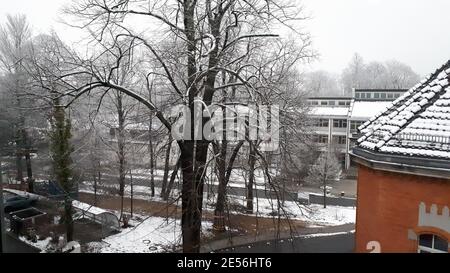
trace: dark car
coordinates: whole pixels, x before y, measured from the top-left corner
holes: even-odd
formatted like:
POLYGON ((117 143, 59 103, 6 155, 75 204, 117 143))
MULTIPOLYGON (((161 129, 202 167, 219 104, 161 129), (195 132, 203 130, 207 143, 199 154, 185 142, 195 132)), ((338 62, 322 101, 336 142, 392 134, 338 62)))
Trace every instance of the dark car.
POLYGON ((22 196, 8 191, 3 191, 3 202, 5 214, 6 213, 23 209, 30 207, 36 203, 37 199, 29 195, 22 196))

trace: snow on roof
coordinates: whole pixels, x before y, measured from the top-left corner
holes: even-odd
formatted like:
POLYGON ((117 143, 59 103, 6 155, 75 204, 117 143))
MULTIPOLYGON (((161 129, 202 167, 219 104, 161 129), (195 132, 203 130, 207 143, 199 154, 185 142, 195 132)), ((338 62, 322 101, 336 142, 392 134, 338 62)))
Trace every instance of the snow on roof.
POLYGON ((446 64, 393 102, 392 105, 382 112, 373 117, 359 128, 363 136, 358 141, 358 146, 367 149, 386 153, 442 159, 450 159, 450 60, 446 64))
POLYGON ((44 199, 44 197, 36 194, 31 193, 24 191, 17 190, 4 188, 3 191, 12 193, 13 194, 23 197, 27 198, 38 199, 44 199))
POLYGON ((90 213, 94 215, 99 215, 105 213, 111 213, 107 211, 97 207, 93 206, 89 204, 85 203, 75 200, 74 201, 73 199, 72 204, 73 207, 83 211, 86 212, 90 213))
POLYGON ((316 116, 347 116, 348 114, 349 108, 347 107, 324 107, 321 106, 317 107, 312 107, 311 110, 310 114, 316 116))
POLYGON ((362 119, 367 120, 381 112, 386 110, 388 107, 392 105, 392 102, 386 101, 355 101, 351 110, 350 119, 362 119))

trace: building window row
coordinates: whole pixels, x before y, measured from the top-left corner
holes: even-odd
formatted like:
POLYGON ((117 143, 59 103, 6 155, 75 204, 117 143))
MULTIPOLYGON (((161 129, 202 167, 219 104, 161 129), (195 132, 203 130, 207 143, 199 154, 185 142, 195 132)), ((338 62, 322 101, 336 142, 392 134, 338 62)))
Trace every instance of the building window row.
POLYGON ((313 141, 316 143, 324 144, 328 143, 328 136, 326 135, 314 135, 313 137, 313 141))
POLYGON ((336 128, 347 128, 347 120, 345 119, 336 119, 334 120, 333 121, 333 127, 336 128))
POLYGON ((336 144, 342 145, 346 144, 346 140, 347 140, 346 136, 333 136, 333 143, 336 144))
POLYGON ((327 119, 314 119, 313 122, 313 126, 316 127, 328 127, 329 125, 329 120, 327 119))
POLYGON ((358 99, 394 99, 400 97, 402 93, 400 92, 359 92, 355 93, 355 98, 358 99))
POLYGON ((348 101, 336 100, 310 100, 309 102, 308 100, 308 105, 316 106, 320 105, 321 106, 350 106, 351 102, 352 101, 346 100, 348 101))
POLYGON ((350 127, 351 131, 357 131, 359 127, 363 124, 364 124, 364 121, 350 121, 350 127))

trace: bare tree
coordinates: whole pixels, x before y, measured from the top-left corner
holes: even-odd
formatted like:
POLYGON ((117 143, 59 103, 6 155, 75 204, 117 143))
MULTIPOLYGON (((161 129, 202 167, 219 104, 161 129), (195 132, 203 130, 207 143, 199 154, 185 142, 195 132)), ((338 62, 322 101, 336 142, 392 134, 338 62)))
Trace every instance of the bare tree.
POLYGON ((310 96, 338 96, 343 94, 339 85, 339 80, 338 76, 336 76, 328 72, 321 70, 315 71, 305 74, 304 86, 303 89, 308 92, 310 96))
POLYGON ((350 95, 352 91, 352 88, 362 88, 364 84, 365 70, 365 64, 363 58, 357 53, 355 53, 347 67, 343 70, 341 79, 345 95, 350 95))
POLYGON ((387 89, 410 89, 417 81, 418 83, 420 77, 413 71, 411 67, 396 60, 392 60, 384 63, 380 62, 371 62, 366 64, 361 56, 356 53, 342 73, 341 81, 345 94, 350 94, 352 88, 359 88, 378 89, 382 88, 387 89))
MULTIPOLYGON (((266 40, 279 37, 270 30, 275 26, 289 27, 291 22, 301 19, 298 7, 287 1, 258 1, 222 0, 218 1, 206 0, 165 1, 149 2, 149 5, 141 5, 141 1, 109 1, 87 0, 68 8, 69 13, 84 21, 80 27, 89 28, 94 37, 102 47, 111 50, 107 43, 116 43, 125 38, 131 40, 159 62, 162 68, 158 71, 153 71, 168 81, 174 93, 178 95, 181 102, 191 110, 191 116, 187 117, 190 124, 194 124, 194 106, 196 99, 205 107, 212 105, 216 91, 224 88, 220 83, 220 72, 235 76, 237 81, 231 85, 243 86, 248 92, 250 98, 258 95, 252 86, 261 79, 261 75, 251 63, 244 63, 237 69, 232 65, 247 55, 251 55, 255 48, 264 46, 266 40), (166 40, 170 39, 183 48, 181 57, 174 60, 159 50, 155 39, 150 40, 148 33, 137 31, 125 23, 130 17, 143 17, 154 23, 160 24, 159 33, 164 33, 166 40), (106 34, 114 31, 114 38, 107 40, 106 34), (236 52, 242 52, 235 59, 236 52)), ((204 138, 194 140, 194 126, 191 126, 189 138, 177 141, 181 151, 180 164, 183 179, 182 188, 182 219, 183 251, 188 252, 198 252, 200 248, 200 238, 204 177, 206 168, 208 148, 210 141, 204 138)), ((159 121, 171 131, 172 127, 164 113, 150 100, 145 98, 131 88, 111 81, 110 75, 116 71, 115 67, 107 70, 100 68, 94 57, 87 60, 80 60, 80 73, 91 75, 91 80, 88 84, 79 86, 70 92, 78 97, 95 88, 110 88, 121 92, 138 100, 154 112, 159 121)), ((309 37, 296 32, 299 44, 303 45, 309 37)), ((120 64, 123 56, 119 52, 116 57, 120 64)), ((203 117, 201 124, 206 124, 210 117, 203 117)))
POLYGON ((310 183, 318 185, 322 185, 323 189, 324 208, 326 208, 327 185, 331 181, 335 181, 339 179, 341 174, 341 166, 334 153, 329 150, 329 151, 321 153, 313 166, 312 164, 307 181, 310 183))
POLYGON ((14 95, 15 101, 13 106, 16 110, 17 117, 14 122, 17 173, 16 180, 23 181, 23 166, 22 157, 25 156, 28 179, 29 190, 33 192, 33 179, 31 166, 30 147, 30 141, 27 136, 25 125, 26 120, 23 111, 25 106, 24 97, 24 88, 27 82, 26 75, 23 70, 22 64, 27 52, 27 47, 30 41, 31 33, 26 17, 23 15, 7 15, 7 21, 5 25, 0 28, 0 62, 2 70, 7 74, 8 80, 4 86, 14 95))

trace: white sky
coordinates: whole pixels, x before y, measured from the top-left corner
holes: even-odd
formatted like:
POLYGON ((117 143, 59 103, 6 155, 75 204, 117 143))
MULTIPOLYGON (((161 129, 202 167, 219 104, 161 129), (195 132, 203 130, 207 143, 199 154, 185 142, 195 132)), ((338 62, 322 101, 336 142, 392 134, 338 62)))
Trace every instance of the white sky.
MULTIPOLYGON (((321 56, 320 60, 313 64, 312 69, 322 69, 338 73, 346 66, 352 55, 356 52, 363 56, 366 61, 383 61, 396 59, 410 65, 414 70, 422 75, 431 73, 450 58, 450 36, 448 32, 450 25, 450 0, 302 0, 308 12, 312 15, 312 19, 306 23, 306 28, 313 36, 314 46, 321 56)), ((79 33, 69 30, 57 22, 60 7, 71 0, 9 0, 2 4, 0 12, 0 23, 4 22, 6 13, 21 13, 26 14, 36 34, 54 28, 63 39, 77 41, 79 33)))
POLYGON ((315 47, 321 55, 321 60, 313 67, 335 72, 339 72, 346 66, 353 54, 357 52, 367 61, 383 61, 396 59, 409 65, 419 74, 426 75, 432 72, 450 59, 450 36, 448 32, 450 25, 450 0, 303 0, 305 7, 313 16, 307 26, 314 38, 315 47))

